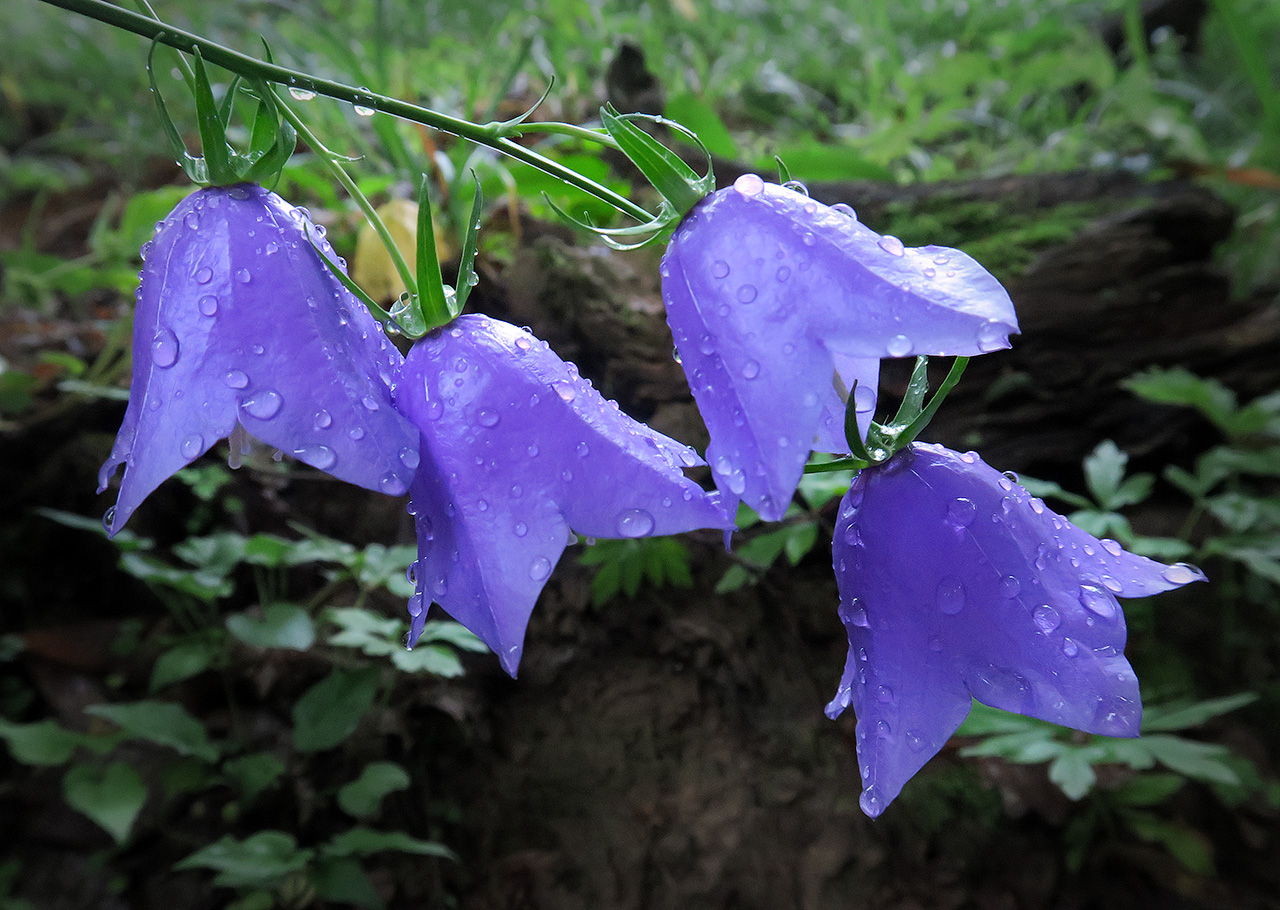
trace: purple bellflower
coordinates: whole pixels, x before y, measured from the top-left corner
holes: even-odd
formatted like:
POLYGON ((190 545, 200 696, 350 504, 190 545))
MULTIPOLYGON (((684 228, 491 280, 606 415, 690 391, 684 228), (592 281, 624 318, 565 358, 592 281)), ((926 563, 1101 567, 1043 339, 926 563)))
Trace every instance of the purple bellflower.
POLYGON ((257 185, 241 184, 199 190, 180 202, 146 246, 134 322, 132 386, 124 420, 111 454, 99 472, 100 493, 120 463, 127 466, 116 503, 104 521, 110 534, 118 532, 148 493, 240 426, 251 435, 343 480, 396 496, 407 492, 417 460, 418 433, 393 407, 389 388, 403 361, 368 311, 340 284, 311 245, 316 244, 332 261, 338 258, 304 212, 257 185))
POLYGON ((411 646, 422 632, 427 606, 433 601, 487 643, 513 677, 521 658, 525 628, 540 592, 574 531, 593 537, 630 538, 672 534, 697 528, 729 528, 716 494, 709 495, 681 470, 703 463, 691 449, 629 418, 528 331, 484 316, 466 314, 418 343, 407 357, 395 395, 396 405, 420 428, 422 462, 410 492, 418 539, 418 559, 411 570, 417 588, 409 604, 411 646))
POLYGON ((1141 712, 1138 682, 1124 655, 1125 622, 1116 596, 1144 597, 1205 578, 1199 570, 1183 564, 1169 566, 1125 551, 1116 541, 1096 539, 1057 514, 973 453, 960 454, 940 446, 916 443, 881 465, 861 471, 842 501, 834 537, 833 557, 850 649, 840 686, 826 713, 833 719, 852 703, 857 716, 856 742, 863 787, 860 803, 867 816, 878 816, 907 782, 941 748, 969 713, 971 700, 1092 733, 1114 736, 1138 736, 1141 712))
POLYGON ((865 437, 876 402, 880 358, 914 355, 973 355, 1007 347, 1009 335, 1019 330, 1011 301, 999 282, 964 252, 941 247, 906 248, 896 237, 880 235, 861 224, 849 207, 827 207, 800 193, 747 174, 699 203, 676 230, 662 262, 662 283, 669 324, 691 389, 711 436, 706 458, 731 511, 741 499, 767 519, 779 520, 789 504, 810 451, 849 453, 843 430, 846 399, 852 389, 860 430, 865 437))

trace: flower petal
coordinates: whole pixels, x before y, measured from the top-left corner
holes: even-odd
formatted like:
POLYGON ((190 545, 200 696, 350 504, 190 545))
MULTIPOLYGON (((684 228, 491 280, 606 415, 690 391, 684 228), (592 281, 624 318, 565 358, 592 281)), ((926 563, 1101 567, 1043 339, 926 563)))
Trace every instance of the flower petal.
POLYGON ((684 475, 681 468, 702 463, 692 450, 628 418, 529 332, 484 316, 463 316, 417 345, 406 360, 395 403, 420 429, 423 462, 410 492, 419 534, 418 590, 423 604, 432 598, 488 644, 513 676, 521 655, 524 630, 538 596, 568 540, 568 529, 596 537, 636 537, 670 534, 701 527, 730 527, 717 501, 684 475))
POLYGON ((839 441, 828 420, 834 410, 829 389, 837 366, 835 355, 866 360, 922 354, 971 355, 1006 347, 1017 325, 1010 299, 998 282, 965 253, 940 247, 906 249, 894 238, 879 236, 850 215, 750 175, 699 203, 674 234, 663 261, 663 288, 670 327, 692 390, 711 435, 708 458, 728 506, 742 499, 768 519, 780 518, 790 500, 816 435, 826 448, 839 441))
POLYGON ((852 702, 857 715, 856 737, 864 788, 861 803, 868 815, 878 815, 966 718, 972 697, 988 705, 1102 735, 1137 736, 1141 710, 1137 681, 1124 655, 1125 625, 1115 594, 1145 595, 1204 578, 1189 566, 1165 566, 1086 535, 971 453, 962 455, 939 446, 916 444, 884 465, 861 472, 842 503, 832 549, 850 651, 838 694, 826 710, 833 718, 852 702))
POLYGON ((119 463, 128 465, 108 530, 115 534, 150 491, 241 424, 256 437, 305 462, 355 484, 396 495, 406 492, 416 461, 417 433, 391 405, 389 387, 403 360, 365 308, 331 274, 311 246, 312 238, 334 257, 304 213, 256 185, 199 190, 180 203, 163 223, 147 249, 135 316, 133 380, 128 408, 117 441, 98 478, 103 489, 119 463))

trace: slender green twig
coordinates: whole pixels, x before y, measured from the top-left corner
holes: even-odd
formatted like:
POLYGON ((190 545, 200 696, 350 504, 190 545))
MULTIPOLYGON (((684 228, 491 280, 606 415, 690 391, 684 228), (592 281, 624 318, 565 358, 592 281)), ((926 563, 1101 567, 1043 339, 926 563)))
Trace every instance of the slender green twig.
MULTIPOLYGON (((649 222, 654 217, 640 206, 591 179, 508 138, 498 123, 480 125, 400 100, 318 77, 249 56, 163 22, 101 0, 40 0, 52 5, 142 36, 188 53, 199 49, 205 60, 246 78, 258 77, 293 89, 312 92, 431 127, 488 147, 538 169, 611 205, 618 210, 642 222, 649 222)), ((573 134, 583 137, 592 131, 580 131, 573 134)), ((561 127, 554 127, 553 132, 565 132, 561 127)))

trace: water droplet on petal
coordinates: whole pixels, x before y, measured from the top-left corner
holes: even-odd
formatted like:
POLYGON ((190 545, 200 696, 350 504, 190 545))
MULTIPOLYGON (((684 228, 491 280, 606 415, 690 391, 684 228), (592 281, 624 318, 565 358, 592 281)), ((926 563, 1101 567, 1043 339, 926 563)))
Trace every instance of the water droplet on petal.
POLYGON ((199 284, 206 284, 210 282, 213 276, 213 273, 211 269, 207 267, 200 267, 194 274, 195 281, 199 284))
POLYGON ((892 337, 888 342, 886 348, 887 354, 892 357, 901 357, 906 355, 910 352, 912 345, 910 339, 905 335, 899 334, 892 337))
POLYGON ((533 457, 537 457, 539 453, 539 447, 535 444, 530 444, 526 450, 528 456, 532 458, 533 457))
POLYGON ((1082 585, 1079 597, 1080 603, 1088 610, 1101 618, 1110 620, 1116 616, 1117 610, 1115 599, 1098 588, 1091 585, 1082 585))
POLYGON ((1001 579, 999 586, 1002 596, 1009 598, 1017 597, 1021 590, 1021 584, 1018 578, 1012 575, 1008 575, 1001 579))
POLYGON ((198 302, 198 309, 202 315, 211 317, 217 314, 218 308, 218 300, 216 296, 212 295, 203 295, 198 302))
POLYGON ((655 520, 650 513, 642 509, 631 509, 623 512, 618 516, 616 530, 620 537, 627 538, 634 538, 646 536, 652 532, 655 526, 655 520))
POLYGON ((348 429, 347 436, 354 441, 358 441, 364 438, 366 434, 365 430, 359 426, 348 429))
POLYGON ((739 286, 736 292, 736 297, 739 302, 745 304, 751 303, 757 298, 758 292, 756 287, 751 284, 744 284, 739 286))
POLYGON ((157 367, 164 368, 172 367, 177 361, 179 356, 179 343, 173 332, 167 328, 160 328, 156 333, 152 341, 152 360, 157 367))
POLYGON ((969 498, 956 498, 949 503, 947 517, 949 522, 958 527, 967 527, 972 524, 976 513, 976 506, 969 498))
POLYGON ((855 210, 849 205, 845 203, 836 203, 829 208, 833 211, 856 221, 857 217, 855 210))
POLYGON ((332 418, 328 411, 324 409, 318 409, 313 416, 313 426, 317 429, 327 429, 332 423, 332 418))
POLYGON ((318 445, 307 445, 294 449, 293 453, 295 457, 322 470, 328 470, 337 462, 337 455, 329 446, 318 445))
POLYGON ((184 458, 191 460, 199 456, 203 449, 203 437, 199 434, 194 434, 185 438, 181 445, 181 452, 184 458))
POLYGON ((760 374, 760 366, 758 362, 754 360, 749 360, 743 365, 741 373, 744 378, 750 380, 755 379, 760 374))
POLYGON ((249 283, 252 277, 248 268, 241 268, 235 272, 236 279, 241 283, 249 283))
POLYGON ((883 704, 891 703, 894 699, 894 693, 890 687, 881 685, 877 687, 876 692, 877 701, 883 704))
POLYGON ((736 179, 734 183, 734 189, 744 196, 756 196, 762 192, 764 188, 764 182, 762 178, 754 174, 743 174, 736 179))
POLYGON ((728 276, 730 272, 730 266, 725 260, 717 260, 713 263, 712 270, 712 276, 717 279, 722 279, 728 276))
POLYGON ((1054 631, 1061 625, 1061 618, 1058 612, 1052 607, 1046 604, 1037 607, 1033 613, 1033 619, 1038 628, 1046 634, 1054 631))
POLYGON ((776 272, 775 276, 778 282, 786 282, 789 278, 791 274, 791 269, 787 266, 784 265, 779 267, 776 272))
POLYGON ((1079 649, 1077 644, 1071 638, 1064 638, 1062 646, 1062 650, 1065 656, 1070 657, 1075 657, 1078 653, 1079 649))
POLYGON ((238 370, 230 370, 224 377, 224 381, 227 386, 233 389, 245 389, 249 383, 249 378, 245 372, 238 370))
POLYGON ((499 413, 495 410, 487 408, 481 408, 477 413, 477 421, 482 427, 491 428, 495 426, 499 423, 501 418, 499 413))
POLYGON ((580 442, 576 448, 576 453, 579 457, 586 458, 590 453, 589 446, 584 442, 580 442))
POLYGON ((1184 563, 1178 563, 1165 569, 1161 576, 1168 582, 1180 585, 1204 579, 1203 573, 1194 567, 1184 563))
POLYGON ((381 491, 389 495, 396 496, 403 495, 407 488, 403 481, 394 474, 388 473, 381 478, 379 482, 379 487, 381 491))
POLYGON ((900 239, 892 235, 884 235, 878 241, 878 246, 883 250, 894 256, 900 256, 904 255, 905 247, 900 239))
POLYGON ((362 398, 362 404, 368 411, 375 411, 379 410, 379 403, 373 395, 367 395, 362 398))
POLYGON ((529 571, 529 577, 535 581, 542 581, 549 577, 552 569, 552 566, 549 560, 543 557, 538 557, 531 563, 529 571))
POLYGON ((566 381, 560 380, 552 383, 554 389, 559 397, 566 402, 571 402, 576 398, 576 393, 572 384, 566 381))
POLYGON ((268 420, 274 417, 280 410, 284 400, 279 393, 273 390, 263 390, 244 400, 241 404, 242 409, 251 416, 258 419, 268 420))
POLYGON ((1117 557, 1121 555, 1123 551, 1122 547, 1118 542, 1113 539, 1104 539, 1100 541, 1104 550, 1111 555, 1117 557))
POLYGON ((965 605, 965 590, 962 582, 957 576, 948 576, 939 581, 936 591, 936 598, 939 609, 945 614, 954 615, 962 611, 965 605))
POLYGON ((398 456, 402 464, 408 469, 413 470, 419 466, 420 460, 418 451, 411 447, 406 446, 400 449, 398 456))

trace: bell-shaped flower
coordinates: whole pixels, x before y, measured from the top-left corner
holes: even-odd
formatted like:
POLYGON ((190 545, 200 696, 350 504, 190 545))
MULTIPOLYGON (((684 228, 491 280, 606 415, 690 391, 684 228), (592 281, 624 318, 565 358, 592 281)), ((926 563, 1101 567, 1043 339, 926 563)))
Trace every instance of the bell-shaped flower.
POLYGON ((536 601, 573 531, 592 537, 633 538, 729 525, 714 494, 708 495, 681 470, 702 463, 691 449, 631 419, 526 330, 483 316, 465 314, 420 342, 408 355, 395 394, 396 405, 420 428, 422 462, 412 486, 410 510, 416 521, 419 557, 411 570, 417 589, 410 603, 412 645, 423 628, 426 607, 433 601, 486 642, 513 676, 522 654, 524 631, 536 601))
POLYGON ((779 519, 789 504, 811 450, 848 453, 843 431, 846 398, 851 390, 864 437, 875 406, 880 359, 913 355, 974 355, 1008 346, 1008 336, 1018 330, 1011 301, 997 280, 965 253, 942 247, 905 248, 896 237, 880 235, 860 223, 850 208, 824 206, 803 194, 747 175, 698 203, 675 232, 662 263, 663 295, 676 347, 711 440, 706 456, 729 508, 742 499, 767 519, 779 519))
POLYGON ((406 493, 417 459, 417 432, 391 404, 390 386, 403 360, 366 309, 340 284, 313 247, 313 242, 333 261, 337 256, 304 212, 257 185, 239 184, 199 190, 182 201, 158 227, 155 238, 146 245, 133 329, 133 369, 129 403, 115 444, 99 475, 100 493, 120 463, 126 466, 116 505, 105 520, 109 533, 117 533, 143 499, 164 480, 239 427, 304 462, 354 484, 395 495, 406 493))
POLYGON ((852 703, 856 714, 856 744, 863 786, 860 804, 868 816, 878 816, 907 782, 943 745, 969 714, 971 700, 1092 733, 1114 736, 1138 736, 1141 710, 1137 679, 1124 655, 1125 622, 1116 596, 1144 597, 1205 578, 1199 570, 1183 564, 1169 566, 1125 551, 1116 541, 1096 539, 1057 514, 973 453, 960 454, 937 445, 913 444, 882 465, 861 471, 842 502, 833 542, 833 558, 850 649, 838 693, 826 710, 833 719, 852 703))

